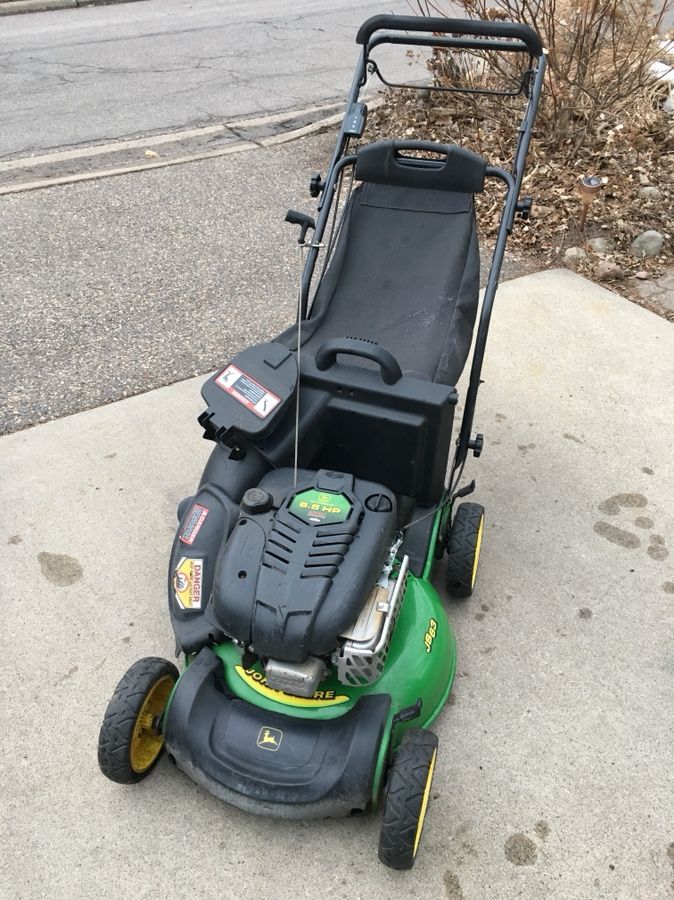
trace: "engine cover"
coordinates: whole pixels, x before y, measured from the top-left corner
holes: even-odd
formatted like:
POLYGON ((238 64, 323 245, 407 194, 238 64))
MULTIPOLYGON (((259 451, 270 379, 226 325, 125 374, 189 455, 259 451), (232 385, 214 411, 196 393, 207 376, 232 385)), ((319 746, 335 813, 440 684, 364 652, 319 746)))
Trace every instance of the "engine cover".
POLYGON ((231 637, 250 646, 259 656, 300 663, 310 655, 325 656, 335 650, 338 638, 357 618, 382 570, 396 527, 396 497, 383 486, 342 473, 299 471, 297 487, 293 487, 293 469, 285 468, 269 472, 259 483, 256 496, 244 495, 240 518, 217 558, 212 596, 207 613, 208 620, 231 637))

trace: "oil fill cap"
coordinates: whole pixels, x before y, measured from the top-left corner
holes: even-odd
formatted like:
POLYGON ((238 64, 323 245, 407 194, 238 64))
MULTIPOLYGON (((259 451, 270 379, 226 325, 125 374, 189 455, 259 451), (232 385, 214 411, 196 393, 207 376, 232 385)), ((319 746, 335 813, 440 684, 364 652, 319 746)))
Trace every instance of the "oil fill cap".
POLYGON ((373 494, 368 497, 365 502, 365 505, 368 510, 375 512, 390 512, 392 508, 392 504, 390 498, 384 494, 373 494))
POLYGON ((241 504, 244 511, 251 514, 262 513, 267 512, 271 507, 273 503, 273 496, 267 491, 260 488, 250 488, 244 493, 241 504))

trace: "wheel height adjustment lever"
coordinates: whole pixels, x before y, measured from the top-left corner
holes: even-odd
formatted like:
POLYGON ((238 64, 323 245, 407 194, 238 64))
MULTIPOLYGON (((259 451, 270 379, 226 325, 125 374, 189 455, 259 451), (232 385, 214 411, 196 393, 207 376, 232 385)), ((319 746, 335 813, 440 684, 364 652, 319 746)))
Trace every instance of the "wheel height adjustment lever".
POLYGON ((416 703, 401 710, 395 714, 392 720, 392 726, 395 727, 395 725, 410 722, 417 718, 421 713, 423 703, 421 698, 418 698, 416 703))
POLYGON ((474 492, 476 485, 475 480, 472 480, 469 484, 458 490, 452 495, 452 502, 469 495, 474 492))
POLYGON ((289 210, 285 217, 285 221, 300 226, 300 235, 297 242, 301 245, 304 245, 306 241, 306 233, 309 228, 315 231, 315 222, 312 217, 304 213, 293 210, 289 210))

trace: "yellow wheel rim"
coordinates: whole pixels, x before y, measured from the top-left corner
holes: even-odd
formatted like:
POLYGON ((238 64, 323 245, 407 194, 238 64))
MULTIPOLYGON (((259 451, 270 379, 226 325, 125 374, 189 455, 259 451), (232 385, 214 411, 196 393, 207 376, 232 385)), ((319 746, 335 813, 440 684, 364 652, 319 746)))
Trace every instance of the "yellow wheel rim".
POLYGON ((156 760, 163 746, 164 740, 163 735, 155 730, 153 725, 154 721, 164 710, 174 684, 174 680, 170 675, 165 675, 155 682, 147 694, 144 700, 135 722, 130 743, 130 764, 135 773, 140 774, 147 770, 156 760))
POLYGON ((429 767, 417 826, 413 850, 413 856, 416 856, 422 832, 428 804, 433 777, 437 753, 437 749, 435 749, 429 767))
POLYGON ((482 539, 484 519, 484 516, 481 516, 480 520, 475 548, 474 555, 471 579, 471 591, 474 586, 476 578, 482 539))

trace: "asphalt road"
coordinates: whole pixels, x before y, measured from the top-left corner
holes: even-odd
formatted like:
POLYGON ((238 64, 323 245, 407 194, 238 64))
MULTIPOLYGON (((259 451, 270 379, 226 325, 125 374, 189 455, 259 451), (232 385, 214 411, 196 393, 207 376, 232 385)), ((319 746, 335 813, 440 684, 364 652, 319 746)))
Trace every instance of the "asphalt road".
MULTIPOLYGON (((381 12, 410 12, 406 0, 365 0, 303 0, 302 5, 286 0, 148 0, 144 2, 18 16, 2 19, 0 50, 1 89, 0 94, 0 158, 128 136, 223 121, 239 116, 307 106, 342 95, 349 85, 357 54, 355 31, 366 17, 381 12)), ((407 69, 407 60, 399 55, 397 76, 407 69)))

